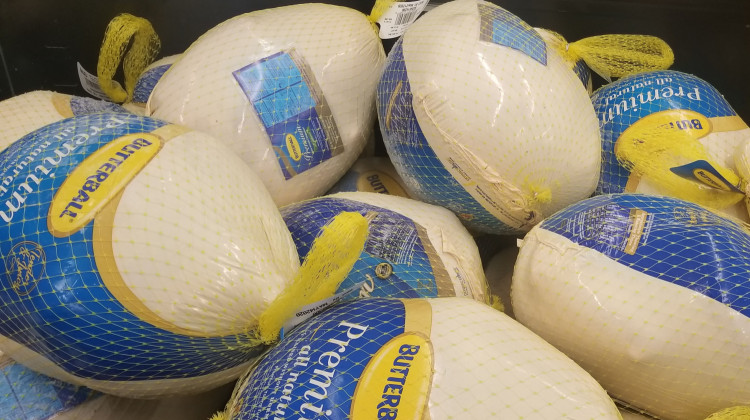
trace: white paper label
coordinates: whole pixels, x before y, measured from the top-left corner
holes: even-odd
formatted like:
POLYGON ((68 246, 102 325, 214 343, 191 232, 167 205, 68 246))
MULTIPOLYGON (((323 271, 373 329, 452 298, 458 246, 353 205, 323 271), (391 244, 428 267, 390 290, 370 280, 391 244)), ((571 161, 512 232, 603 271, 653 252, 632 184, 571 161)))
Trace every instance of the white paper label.
POLYGON ((294 316, 285 322, 281 330, 280 338, 283 339, 285 334, 309 318, 316 315, 331 306, 350 296, 357 296, 357 294, 365 282, 363 281, 352 286, 328 298, 303 306, 296 310, 294 316))
POLYGON ((377 22, 380 24, 380 28, 379 35, 381 39, 387 39, 399 37, 404 33, 409 25, 414 22, 430 0, 416 0, 405 2, 394 2, 383 14, 377 22))
POLYGON ((92 74, 85 70, 79 62, 77 64, 78 73, 81 85, 85 91, 94 97, 102 100, 111 101, 107 94, 102 91, 99 85, 98 77, 92 74))

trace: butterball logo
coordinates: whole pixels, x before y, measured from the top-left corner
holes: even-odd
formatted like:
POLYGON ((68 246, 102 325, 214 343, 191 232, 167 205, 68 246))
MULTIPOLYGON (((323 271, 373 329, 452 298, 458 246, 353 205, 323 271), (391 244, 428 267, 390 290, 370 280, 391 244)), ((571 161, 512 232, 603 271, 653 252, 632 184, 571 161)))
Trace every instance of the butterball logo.
POLYGON ((6 275, 9 279, 13 290, 20 296, 26 296, 35 288, 37 283, 45 274, 46 256, 43 249, 39 244, 28 241, 23 241, 14 246, 5 258, 6 275))

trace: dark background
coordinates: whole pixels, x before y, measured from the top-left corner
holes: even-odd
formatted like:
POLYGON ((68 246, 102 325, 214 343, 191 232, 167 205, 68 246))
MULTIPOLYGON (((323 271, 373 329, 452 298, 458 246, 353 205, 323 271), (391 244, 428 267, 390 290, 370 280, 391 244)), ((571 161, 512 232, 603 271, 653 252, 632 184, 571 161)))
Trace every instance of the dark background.
MULTIPOLYGON (((182 52, 201 34, 222 21, 239 14, 264 8, 298 3, 301 1, 209 0, 166 0, 162 1, 132 0, 0 0, 0 100, 32 90, 44 89, 73 94, 86 95, 80 86, 75 63, 80 62, 89 72, 95 72, 99 47, 107 22, 118 13, 126 12, 151 20, 162 41, 162 56, 182 52)), ((693 74, 705 79, 719 90, 745 121, 750 121, 750 82, 748 78, 750 63, 750 0, 495 0, 494 2, 514 13, 533 26, 551 29, 562 34, 570 41, 593 35, 612 33, 645 34, 659 36, 671 45, 675 54, 673 69, 693 74)), ((368 14, 374 0, 332 0, 327 3, 349 6, 368 14)), ((386 49, 390 48, 392 41, 385 41, 386 49)), ((595 87, 603 82, 595 78, 595 87)))

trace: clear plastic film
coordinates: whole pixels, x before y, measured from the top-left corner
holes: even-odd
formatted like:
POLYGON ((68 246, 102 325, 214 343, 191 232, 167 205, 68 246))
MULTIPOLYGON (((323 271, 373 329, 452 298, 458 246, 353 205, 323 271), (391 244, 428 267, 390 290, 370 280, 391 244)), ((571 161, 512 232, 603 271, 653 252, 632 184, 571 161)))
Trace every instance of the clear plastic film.
POLYGON ((484 304, 468 299, 446 297, 435 299, 362 299, 337 305, 299 326, 268 352, 235 388, 235 393, 224 412, 213 416, 214 420, 254 419, 275 416, 281 418, 373 419, 380 418, 434 419, 467 418, 557 418, 562 413, 574 413, 577 419, 621 419, 618 411, 604 390, 582 369, 547 343, 510 318, 484 304))
POLYGON ((321 195, 339 179, 361 153, 372 134, 376 116, 374 108, 375 87, 385 59, 383 47, 367 16, 351 8, 321 4, 300 4, 256 11, 235 17, 209 30, 191 45, 161 78, 150 96, 146 111, 149 115, 206 132, 223 141, 259 174, 278 206, 321 195))
POLYGON ((158 55, 161 45, 160 40, 150 22, 146 19, 123 13, 112 19, 106 28, 99 55, 97 66, 97 74, 102 91, 106 93, 113 102, 120 103, 131 101, 138 78, 147 67, 158 55), (113 79, 121 65, 124 78, 123 84, 113 79))
POLYGON ((4 149, 27 134, 47 125, 70 117, 101 112, 126 112, 126 110, 118 105, 109 102, 48 91, 33 91, 4 100, 0 102, 0 150, 4 149))
MULTIPOLYGON (((294 303, 307 303, 291 280, 298 274, 299 258, 290 234, 276 206, 256 174, 220 142, 207 135, 155 119, 124 113, 100 113, 61 120, 27 135, 0 154, 2 177, 0 223, 5 270, 0 280, 0 349, 18 362, 54 378, 109 393, 136 398, 195 393, 215 388, 236 378, 263 349, 257 341, 259 320, 271 308, 278 309, 277 296, 292 293, 294 303)), ((323 270, 314 278, 305 278, 306 290, 336 278, 323 270)), ((360 255, 353 243, 338 237, 337 243, 360 255)), ((322 259, 331 264, 346 264, 329 256, 322 259)), ((359 231, 350 225, 342 229, 350 235, 359 231)), ((278 325, 284 319, 275 319, 270 325, 278 325)))
POLYGON ((750 398, 750 386, 744 373, 750 366, 750 287, 750 231, 745 224, 723 217, 704 207, 675 198, 637 194, 608 194, 587 199, 549 217, 524 237, 515 267, 511 292, 516 319, 569 356, 590 373, 614 398, 658 418, 699 420, 722 408, 746 403, 750 398))
POLYGON ((591 194, 598 176, 601 153, 597 122, 586 90, 566 59, 549 47, 537 31, 509 12, 491 3, 473 0, 458 0, 441 5, 426 13, 410 26, 391 51, 378 88, 378 109, 380 125, 388 154, 412 197, 449 208, 472 230, 500 234, 525 232, 549 214, 591 194))
POLYGON ((395 195, 403 197, 408 197, 404 183, 393 165, 387 157, 373 157, 359 158, 344 175, 326 194, 331 194, 339 192, 354 192, 356 191, 395 195))
POLYGON ((387 297, 402 298, 458 296, 471 298, 483 302, 487 300, 486 285, 477 248, 471 236, 451 212, 442 208, 402 197, 362 192, 348 192, 313 199, 283 207, 281 212, 294 240, 302 262, 311 252, 311 246, 326 225, 341 212, 356 212, 370 218, 370 227, 366 243, 352 269, 339 287, 339 291, 360 285, 355 297, 387 297))
POLYGON ((672 196, 710 207, 732 217, 749 221, 744 201, 746 178, 740 174, 741 146, 750 136, 750 130, 718 91, 706 82, 694 76, 674 71, 656 71, 629 76, 598 90, 592 97, 597 115, 601 123, 603 162, 597 193, 637 192, 672 196))

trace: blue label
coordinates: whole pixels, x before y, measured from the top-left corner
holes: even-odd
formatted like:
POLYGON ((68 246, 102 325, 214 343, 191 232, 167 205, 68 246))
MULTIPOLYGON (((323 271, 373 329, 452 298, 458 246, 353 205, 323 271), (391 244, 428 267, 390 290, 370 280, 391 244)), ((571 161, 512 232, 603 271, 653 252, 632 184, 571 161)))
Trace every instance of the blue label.
POLYGON ((617 262, 647 275, 693 290, 718 301, 750 317, 750 234, 740 225, 692 203, 670 198, 635 194, 613 194, 599 196, 582 201, 559 212, 542 222, 541 228, 561 235, 577 244, 597 251, 617 262))
POLYGON ((576 75, 583 84, 588 90, 590 81, 592 76, 591 72, 586 64, 583 60, 578 60, 575 64, 572 69, 576 75))
POLYGON ((320 198, 287 206, 281 209, 282 215, 291 233, 302 262, 309 252, 312 245, 323 229, 335 216, 342 212, 357 212, 363 215, 370 213, 376 214, 369 226, 369 234, 363 251, 349 274, 339 287, 338 292, 364 281, 369 296, 403 298, 449 296, 455 296, 454 287, 442 262, 429 241, 425 229, 404 215, 379 207, 351 200, 335 198, 320 198))
POLYGON ((171 67, 171 64, 165 64, 149 69, 142 74, 141 74, 135 85, 133 95, 132 101, 136 103, 146 103, 157 83, 168 69, 171 67))
POLYGON ((422 132, 413 109, 413 96, 411 91, 402 49, 402 40, 400 38, 389 53, 384 72, 378 86, 377 103, 380 127, 388 154, 403 180, 408 187, 410 195, 423 201, 451 209, 469 227, 480 231, 500 234, 517 232, 513 228, 503 223, 490 213, 478 202, 456 181, 437 156, 422 132))
POLYGON ((65 370, 80 377, 104 380, 142 380, 191 377, 220 371, 242 364, 259 353, 260 349, 241 348, 242 336, 208 338, 183 336, 157 328, 141 320, 123 306, 104 285, 95 261, 93 220, 65 238, 53 236, 48 229, 48 214, 53 197, 68 175, 87 157, 104 145, 126 134, 150 132, 168 123, 131 114, 110 114, 102 113, 60 121, 29 134, 0 153, 0 204, 0 249, 6 269, 0 279, 0 334, 9 338, 42 355, 65 370))
POLYGON ((358 191, 358 181, 361 174, 358 172, 350 170, 327 192, 328 195, 340 192, 351 192, 358 191))
POLYGON ((18 420, 45 420, 79 405, 93 396, 98 395, 89 389, 68 384, 36 373, 21 365, 11 362, 0 370, 2 374, 0 381, 0 419, 18 420))
POLYGON ((740 193, 745 193, 740 189, 731 183, 715 168, 708 162, 704 160, 698 160, 682 166, 670 168, 670 171, 681 177, 708 187, 726 191, 732 191, 740 193))
POLYGON ((405 318, 405 309, 401 300, 377 299, 365 299, 338 305, 313 318, 290 333, 281 344, 271 350, 254 370, 248 384, 236 398, 242 403, 238 413, 231 413, 234 419, 308 418, 347 419, 351 410, 352 400, 358 380, 374 354, 394 337, 404 332, 405 318))
POLYGON ((520 51, 543 65, 547 65, 547 47, 543 39, 535 29, 511 13, 491 3, 478 3, 480 19, 480 39, 520 51))
POLYGON ((333 117, 310 71, 301 59, 292 51, 277 53, 237 70, 233 74, 256 111, 267 132, 285 178, 288 179, 317 165, 340 153, 343 148, 333 117))
POLYGON ((596 194, 624 192, 630 172, 618 162, 615 152, 615 144, 625 130, 642 118, 660 111, 671 110, 688 110, 697 112, 708 118, 731 116, 737 115, 731 107, 716 89, 704 81, 694 76, 674 71, 657 71, 625 77, 598 90, 591 97, 600 123, 603 149, 601 175, 596 194))
POLYGON ((80 116, 103 112, 127 113, 128 111, 119 105, 111 102, 89 98, 73 96, 70 100, 70 106, 74 116, 80 116))

